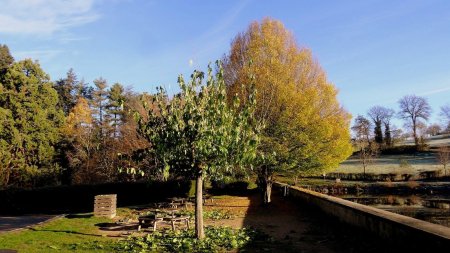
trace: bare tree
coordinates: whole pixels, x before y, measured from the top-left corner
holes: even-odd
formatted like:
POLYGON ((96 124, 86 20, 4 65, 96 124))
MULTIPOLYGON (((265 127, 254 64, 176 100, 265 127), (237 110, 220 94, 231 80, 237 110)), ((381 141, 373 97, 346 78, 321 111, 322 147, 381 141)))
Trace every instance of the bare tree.
POLYGON ((373 163, 375 158, 377 157, 379 149, 379 146, 375 143, 367 143, 367 141, 360 139, 362 140, 357 140, 356 139, 355 144, 359 151, 358 153, 358 157, 362 166, 363 166, 363 177, 365 180, 366 176, 366 170, 369 165, 373 163))
POLYGON ((431 135, 429 136, 434 136, 439 134, 440 133, 442 129, 440 125, 435 123, 430 125, 429 125, 427 129, 426 130, 426 134, 431 135))
POLYGON ((424 151, 427 147, 427 138, 426 138, 428 127, 424 122, 418 121, 416 127, 416 133, 419 143, 418 149, 424 151))
POLYGON ((446 105, 441 107, 441 116, 445 117, 446 119, 450 121, 450 104, 448 104, 446 105))
POLYGON ((404 140, 403 136, 404 134, 402 130, 403 129, 398 128, 394 125, 392 126, 391 127, 390 133, 391 135, 391 145, 395 145, 397 143, 403 142, 404 140))
POLYGON ((450 104, 448 104, 446 105, 441 107, 441 110, 440 115, 444 118, 446 122, 444 127, 446 127, 448 132, 449 130, 450 132, 450 104))
POLYGON ((363 116, 359 115, 355 118, 355 122, 352 128, 353 131, 355 135, 355 139, 362 139, 370 143, 370 130, 372 126, 371 122, 366 118, 363 116))
POLYGON ((400 109, 399 113, 399 117, 405 120, 409 120, 412 129, 415 145, 418 146, 419 144, 419 139, 417 133, 417 126, 421 119, 428 120, 431 113, 431 108, 426 99, 422 97, 420 97, 413 95, 405 96, 398 101, 400 109))
POLYGON ((355 137, 354 143, 358 150, 358 156, 361 163, 363 167, 363 176, 365 179, 366 170, 367 166, 373 162, 373 160, 377 154, 378 150, 378 145, 371 142, 370 137, 370 130, 372 125, 370 121, 366 118, 360 115, 356 119, 352 129, 354 133, 355 137))
POLYGON ((450 148, 445 146, 440 148, 439 147, 437 157, 439 164, 443 165, 444 169, 444 175, 447 176, 447 174, 446 170, 447 166, 450 162, 450 148))

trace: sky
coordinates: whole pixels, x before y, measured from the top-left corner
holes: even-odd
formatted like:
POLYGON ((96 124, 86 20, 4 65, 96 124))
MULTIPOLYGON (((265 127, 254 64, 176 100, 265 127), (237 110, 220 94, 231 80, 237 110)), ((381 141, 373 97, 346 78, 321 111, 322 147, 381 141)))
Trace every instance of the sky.
POLYGON ((339 90, 338 100, 355 117, 359 114, 364 115, 371 106, 378 105, 398 109, 397 100, 405 95, 413 94, 426 97, 433 109, 433 116, 429 122, 439 122, 439 107, 450 103, 450 1, 444 0, 397 0, 335 1, 279 0, 275 1, 261 0, 232 1, 116 0, 0 0, 0 44, 6 44, 16 60, 31 58, 37 60, 54 81, 64 76, 68 69, 73 68, 78 77, 91 84, 94 79, 103 77, 111 84, 118 82, 137 91, 154 93, 157 86, 162 86, 172 93, 177 91, 177 77, 180 73, 188 77, 194 69, 205 70, 209 62, 213 62, 229 51, 231 40, 240 32, 245 31, 250 23, 268 17, 280 20, 294 35, 300 47, 309 47, 327 74, 328 78, 339 90))

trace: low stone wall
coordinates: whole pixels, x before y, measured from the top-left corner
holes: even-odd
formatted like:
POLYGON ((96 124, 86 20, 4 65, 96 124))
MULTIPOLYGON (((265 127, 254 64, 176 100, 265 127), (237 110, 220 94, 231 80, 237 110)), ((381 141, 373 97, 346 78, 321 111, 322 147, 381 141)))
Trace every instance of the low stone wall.
POLYGON ((359 204, 335 197, 319 193, 298 187, 290 186, 280 183, 275 183, 274 187, 288 194, 288 196, 295 199, 317 208, 329 215, 337 218, 342 222, 356 226, 375 234, 396 244, 403 244, 408 245, 408 248, 412 246, 417 246, 417 249, 450 249, 450 228, 390 212, 376 208, 359 204))

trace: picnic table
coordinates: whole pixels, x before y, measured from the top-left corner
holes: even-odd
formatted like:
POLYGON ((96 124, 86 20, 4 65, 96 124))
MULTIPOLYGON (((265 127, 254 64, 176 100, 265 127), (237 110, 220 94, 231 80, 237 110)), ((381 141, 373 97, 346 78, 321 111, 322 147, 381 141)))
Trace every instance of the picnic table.
MULTIPOLYGON (((204 194, 202 197, 202 202, 204 206, 209 199, 210 203, 214 203, 214 199, 213 196, 212 196, 208 194, 204 194)), ((195 197, 190 197, 186 200, 188 201, 192 204, 195 203, 195 197)))
POLYGON ((177 224, 184 223, 187 229, 191 228, 190 227, 190 220, 189 222, 190 217, 188 216, 181 215, 177 215, 178 210, 176 209, 167 209, 165 210, 155 209, 151 211, 153 214, 141 216, 138 218, 139 224, 138 230, 140 230, 141 225, 142 226, 150 225, 153 227, 153 231, 157 231, 157 225, 161 223, 170 223, 172 230, 175 230, 177 224))
POLYGON ((189 216, 179 215, 181 216, 173 215, 172 216, 164 217, 163 219, 170 223, 173 231, 174 230, 176 229, 176 224, 184 223, 184 224, 188 230, 190 227, 190 223, 189 223, 190 218, 189 216))
POLYGON ((179 198, 175 197, 173 198, 169 198, 170 203, 169 204, 170 207, 173 208, 178 208, 179 206, 183 206, 184 208, 188 208, 188 207, 193 205, 193 203, 188 200, 190 199, 183 198, 179 198))
POLYGON ((138 230, 139 231, 141 227, 143 227, 147 225, 151 225, 153 227, 153 231, 156 231, 157 227, 157 223, 158 224, 164 221, 162 217, 151 216, 151 215, 149 216, 140 216, 138 219, 139 223, 138 230))

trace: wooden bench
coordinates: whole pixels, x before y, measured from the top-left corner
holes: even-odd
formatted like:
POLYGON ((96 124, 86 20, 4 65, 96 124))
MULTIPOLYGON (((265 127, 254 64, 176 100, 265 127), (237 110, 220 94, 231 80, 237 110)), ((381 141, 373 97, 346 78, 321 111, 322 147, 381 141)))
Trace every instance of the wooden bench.
POLYGON ((162 217, 152 216, 142 216, 138 218, 139 224, 138 229, 139 231, 141 227, 147 226, 151 226, 153 227, 153 231, 156 231, 157 227, 157 224, 164 222, 164 221, 162 217))
POLYGON ((191 228, 190 227, 190 217, 188 216, 181 216, 177 217, 172 217, 164 218, 171 223, 172 229, 173 230, 177 229, 176 228, 175 226, 178 222, 179 223, 185 222, 183 223, 185 224, 187 229, 191 228))

